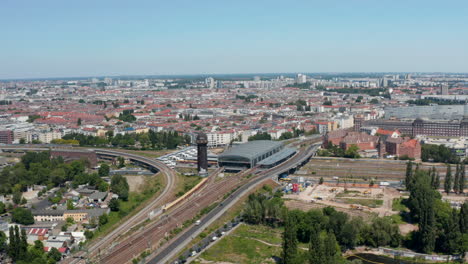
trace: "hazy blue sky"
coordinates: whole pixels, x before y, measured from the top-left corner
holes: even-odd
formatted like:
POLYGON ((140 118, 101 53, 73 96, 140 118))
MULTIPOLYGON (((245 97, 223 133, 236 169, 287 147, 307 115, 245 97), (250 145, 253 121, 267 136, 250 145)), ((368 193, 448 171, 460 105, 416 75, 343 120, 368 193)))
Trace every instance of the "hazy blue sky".
POLYGON ((150 0, 146 1, 130 0, 40 0, 0 0, 0 78, 88 76, 138 74, 186 74, 288 72, 431 71, 447 71, 468 72, 468 1, 434 0, 305 0, 301 1, 249 0, 150 0))

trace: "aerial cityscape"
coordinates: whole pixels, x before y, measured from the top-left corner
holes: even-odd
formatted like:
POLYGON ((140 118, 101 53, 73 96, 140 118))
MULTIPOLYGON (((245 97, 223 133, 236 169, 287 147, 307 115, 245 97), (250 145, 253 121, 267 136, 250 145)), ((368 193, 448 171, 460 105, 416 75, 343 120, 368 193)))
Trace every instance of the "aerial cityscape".
POLYGON ((437 1, 388 2, 366 1, 314 1, 289 4, 273 1, 267 5, 257 2, 222 3, 218 1, 143 1, 139 4, 122 1, 82 1, 75 3, 52 0, 43 3, 11 1, 0 3, 3 14, 0 23, 7 25, 0 45, 0 263, 67 264, 185 263, 204 264, 259 263, 292 264, 379 264, 464 263, 468 261, 468 192, 465 166, 468 161, 468 67, 467 2, 456 1, 456 6, 443 6, 437 1))

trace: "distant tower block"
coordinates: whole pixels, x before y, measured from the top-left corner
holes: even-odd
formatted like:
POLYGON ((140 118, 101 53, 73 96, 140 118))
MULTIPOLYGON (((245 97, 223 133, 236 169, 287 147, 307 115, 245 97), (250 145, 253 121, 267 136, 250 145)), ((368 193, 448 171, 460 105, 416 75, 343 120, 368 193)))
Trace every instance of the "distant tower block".
POLYGON ((206 176, 207 174, 208 165, 207 154, 207 143, 208 145, 207 135, 203 133, 199 133, 196 140, 197 146, 197 150, 198 154, 197 159, 197 166, 198 172, 200 176, 206 176))
POLYGON ((440 95, 448 95, 449 93, 449 86, 446 84, 444 84, 440 86, 440 95))

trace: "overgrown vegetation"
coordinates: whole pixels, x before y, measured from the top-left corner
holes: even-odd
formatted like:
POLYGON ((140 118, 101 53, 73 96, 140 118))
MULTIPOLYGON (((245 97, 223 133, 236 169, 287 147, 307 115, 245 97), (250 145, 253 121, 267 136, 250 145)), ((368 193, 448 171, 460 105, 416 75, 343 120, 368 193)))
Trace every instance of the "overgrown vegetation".
POLYGON ((65 163, 63 158, 59 157, 51 159, 48 151, 44 152, 28 152, 22 157, 20 162, 12 166, 5 167, 0 174, 0 194, 13 194, 26 191, 27 186, 36 185, 45 185, 48 189, 59 186, 67 181, 71 181, 74 186, 84 184, 88 184, 94 186, 103 191, 107 190, 108 185, 105 181, 101 179, 97 173, 89 174, 85 171, 87 160, 77 160, 69 163, 65 163))
POLYGON ((443 145, 442 145, 423 144, 421 150, 421 157, 422 161, 426 162, 429 161, 447 163, 457 163, 460 161, 459 157, 454 154, 451 149, 443 145))
POLYGON ((351 145, 348 149, 345 150, 340 147, 341 146, 335 145, 330 142, 331 143, 328 143, 325 149, 320 149, 317 153, 319 156, 334 157, 357 158, 361 158, 358 152, 359 151, 359 147, 355 145, 351 145))
MULTIPOLYGON (((408 163, 406 174, 406 187, 410 193, 410 196, 407 203, 412 221, 418 224, 419 230, 411 234, 411 239, 408 239, 407 246, 416 250, 427 253, 436 252, 448 254, 460 254, 468 251, 468 203, 466 200, 460 210, 451 207, 448 203, 441 200, 441 195, 437 190, 440 181, 434 169, 427 171, 420 170, 418 166, 413 170, 411 163, 408 163)), ((450 182, 451 167, 448 165, 448 172, 445 181, 445 189, 449 192, 452 186, 446 182, 450 182)), ((457 171, 458 175, 462 171, 457 171)))
POLYGON ((37 240, 34 243, 34 245, 28 245, 26 231, 23 229, 20 230, 18 226, 10 227, 9 232, 9 240, 6 236, 1 230, 0 233, 0 255, 4 252, 17 264, 35 263, 43 263, 52 264, 56 263, 62 259, 62 255, 56 248, 52 248, 48 253, 44 252, 44 245, 41 241, 37 240))

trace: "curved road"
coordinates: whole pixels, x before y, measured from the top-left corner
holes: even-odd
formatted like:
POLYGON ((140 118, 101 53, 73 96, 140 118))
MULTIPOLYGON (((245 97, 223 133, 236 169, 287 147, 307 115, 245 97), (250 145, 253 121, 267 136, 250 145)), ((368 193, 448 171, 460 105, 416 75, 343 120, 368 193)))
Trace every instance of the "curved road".
POLYGON ((161 251, 151 255, 152 258, 146 263, 155 264, 166 263, 172 259, 177 254, 194 238, 238 201, 242 197, 264 180, 278 175, 292 168, 299 166, 311 156, 314 154, 318 147, 319 146, 313 145, 300 152, 292 158, 277 166, 268 170, 263 171, 250 181, 242 186, 234 192, 232 194, 200 220, 201 222, 199 226, 195 225, 183 233, 161 251))
POLYGON ((138 212, 125 222, 103 238, 97 241, 90 246, 88 250, 91 256, 95 255, 96 250, 102 250, 102 247, 109 246, 108 244, 112 243, 114 239, 130 230, 134 226, 139 224, 147 219, 150 212, 157 208, 167 201, 165 201, 166 197, 175 186, 175 172, 163 163, 152 159, 133 154, 123 152, 98 149, 93 149, 97 154, 101 154, 115 156, 120 156, 134 160, 156 168, 165 175, 167 183, 166 186, 160 195, 152 201, 144 208, 138 212))
MULTIPOLYGON (((113 241, 120 235, 122 235, 129 231, 131 228, 146 220, 150 212, 159 207, 164 203, 169 202, 167 197, 170 192, 175 186, 175 179, 176 177, 175 172, 162 162, 145 157, 134 154, 111 150, 87 148, 85 149, 95 151, 97 155, 103 155, 116 157, 120 156, 131 160, 146 164, 148 166, 155 168, 165 175, 167 184, 164 189, 158 197, 150 202, 147 206, 138 212, 125 222, 117 227, 110 233, 91 244, 87 253, 79 252, 74 256, 78 257, 93 256, 100 253, 100 251, 110 246, 113 241)), ((47 147, 10 145, 2 145, 0 149, 11 150, 13 149, 18 150, 43 151, 51 149, 47 147)), ((78 263, 81 259, 77 258, 69 263, 78 263)), ((62 150, 67 150, 67 148, 55 148, 62 150)))

